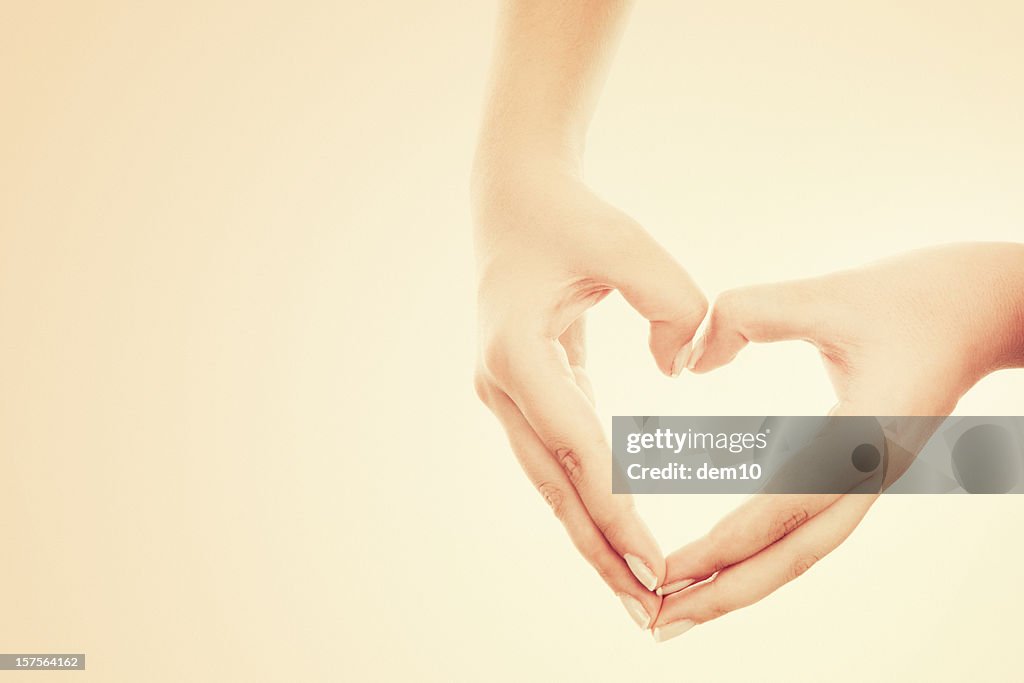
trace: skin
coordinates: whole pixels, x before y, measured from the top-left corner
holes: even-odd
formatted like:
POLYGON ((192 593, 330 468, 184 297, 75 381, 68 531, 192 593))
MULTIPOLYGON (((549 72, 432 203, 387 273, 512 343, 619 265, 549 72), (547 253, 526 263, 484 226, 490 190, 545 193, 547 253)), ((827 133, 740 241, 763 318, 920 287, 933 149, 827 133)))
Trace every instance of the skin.
MULTIPOLYGON (((696 342, 691 364, 694 372, 708 372, 731 361, 748 342, 807 341, 819 350, 839 401, 831 412, 837 415, 949 416, 961 397, 984 376, 1000 369, 1024 366, 1024 246, 1013 244, 957 244, 919 251, 857 269, 812 279, 731 290, 716 300, 704 337, 696 342)), ((659 640, 754 603, 800 575, 846 539, 878 496, 850 493, 846 495, 757 495, 722 520, 706 535, 668 556, 666 586, 694 581, 694 585, 666 597, 653 629, 659 640)), ((903 461, 893 474, 901 474, 931 433, 927 426, 904 443, 903 461)))
POLYGON ((660 609, 661 598, 651 591, 665 579, 663 552, 636 511, 631 496, 611 496, 611 451, 593 404, 593 392, 585 371, 585 312, 615 289, 650 323, 650 349, 662 373, 681 373, 692 337, 706 314, 708 302, 682 267, 633 218, 602 200, 585 184, 582 173, 584 136, 630 3, 578 0, 554 3, 537 0, 504 2, 472 182, 472 193, 478 275, 479 357, 475 382, 478 395, 503 424, 514 452, 528 477, 553 510, 581 554, 593 565, 641 626, 648 626, 660 609))
MULTIPOLYGON (((615 289, 650 323, 650 349, 661 372, 675 376, 685 368, 704 373, 729 362, 748 343, 803 339, 820 350, 838 398, 833 414, 948 416, 964 393, 989 371, 1024 365, 1024 256, 1020 245, 957 245, 915 253, 864 268, 809 280, 733 290, 718 298, 704 337, 691 341, 707 310, 706 299, 683 268, 634 220, 596 195, 582 179, 586 132, 630 4, 619 0, 506 0, 503 4, 471 187, 478 272, 479 355, 475 380, 477 394, 502 423, 523 470, 566 529, 574 545, 624 603, 636 621, 662 639, 756 601, 803 572, 845 539, 873 503, 874 496, 757 496, 717 524, 709 534, 665 558, 628 496, 611 494, 611 457, 585 370, 585 312, 615 289)), ((916 451, 913 442, 905 449, 908 462, 916 451)), ((929 434, 915 435, 922 445, 929 434)))

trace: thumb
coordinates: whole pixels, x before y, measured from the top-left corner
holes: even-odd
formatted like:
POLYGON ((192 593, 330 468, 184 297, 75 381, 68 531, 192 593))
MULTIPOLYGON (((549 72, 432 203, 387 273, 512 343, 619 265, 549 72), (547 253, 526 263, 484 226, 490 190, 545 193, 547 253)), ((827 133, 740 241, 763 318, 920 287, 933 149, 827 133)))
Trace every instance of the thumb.
POLYGON ((693 372, 704 373, 731 362, 747 342, 771 342, 799 339, 815 342, 820 333, 823 297, 819 294, 819 289, 811 279, 740 288, 724 292, 716 299, 704 334, 694 342, 694 348, 688 366, 693 372))
POLYGON ((631 232, 629 242, 611 250, 606 256, 605 280, 622 294, 629 304, 650 322, 649 347, 660 370, 667 375, 676 376, 683 370, 690 350, 689 344, 708 310, 707 300, 685 269, 646 231, 640 228, 631 232))

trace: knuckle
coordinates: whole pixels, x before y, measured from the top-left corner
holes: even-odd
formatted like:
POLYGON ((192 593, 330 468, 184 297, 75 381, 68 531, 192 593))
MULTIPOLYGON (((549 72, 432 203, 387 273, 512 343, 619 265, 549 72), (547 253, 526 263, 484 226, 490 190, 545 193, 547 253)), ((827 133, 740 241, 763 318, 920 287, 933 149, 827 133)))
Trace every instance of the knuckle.
POLYGON ((622 531, 624 527, 623 521, 619 517, 615 517, 599 518, 595 519, 595 523, 602 535, 606 539, 614 539, 622 537, 622 531))
POLYGON ((537 486, 539 492, 557 519, 564 522, 566 513, 565 498, 565 493, 558 485, 551 482, 543 482, 537 486))
POLYGON ((722 617, 728 614, 731 610, 721 605, 715 605, 711 607, 709 617, 711 619, 717 619, 722 617))
POLYGON ((813 553, 804 553, 796 558, 790 565, 789 576, 790 580, 796 579, 805 573, 820 560, 819 556, 813 553))
POLYGON ((696 331, 707 315, 710 305, 706 297, 702 292, 695 291, 682 314, 680 318, 688 328, 696 331))
POLYGON ((708 604, 704 612, 704 621, 717 619, 727 614, 731 611, 730 607, 720 600, 716 600, 708 604))
POLYGON ((478 371, 474 376, 473 384, 475 392, 479 400, 485 405, 490 406, 492 401, 492 389, 490 381, 483 371, 478 371))
POLYGON ((769 527, 767 539, 765 539, 768 544, 773 543, 788 535, 794 531, 808 520, 809 514, 806 508, 802 506, 793 506, 779 511, 775 516, 769 527))
POLYGON ((560 465, 566 473, 573 485, 578 487, 583 483, 585 475, 583 466, 581 460, 572 448, 559 446, 554 448, 554 454, 560 465))
POLYGON ((721 293, 717 298, 714 304, 711 315, 711 321, 723 326, 727 326, 736 320, 743 296, 742 290, 736 289, 732 289, 721 293))
POLYGON ((492 377, 500 379, 508 376, 508 371, 511 364, 510 354, 508 345, 501 338, 495 338, 485 342, 482 351, 482 362, 483 366, 492 377))

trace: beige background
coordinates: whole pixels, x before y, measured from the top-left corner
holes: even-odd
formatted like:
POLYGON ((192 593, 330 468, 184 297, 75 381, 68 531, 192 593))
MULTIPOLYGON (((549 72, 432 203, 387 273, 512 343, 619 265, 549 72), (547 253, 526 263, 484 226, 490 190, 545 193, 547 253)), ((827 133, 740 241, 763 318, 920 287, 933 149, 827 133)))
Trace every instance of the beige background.
MULTIPOLYGON (((472 396, 473 302, 466 180, 494 16, 491 2, 45 2, 7 1, 0 8, 0 331, 0 651, 86 651, 86 674, 0 674, 2 680, 162 681, 471 680, 736 680, 997 679, 1020 675, 1024 498, 886 498, 834 556, 763 603, 657 647, 634 627, 521 476, 496 424, 472 396)), ((666 2, 640 2, 610 79, 590 139, 588 172, 595 186, 651 227, 712 295, 728 286, 827 271, 921 245, 964 239, 1023 239, 1024 7, 1020 2, 666 2)), ((592 367, 604 414, 813 414, 827 409, 833 397, 812 350, 797 344, 748 350, 736 364, 706 377, 661 378, 645 353, 645 326, 615 297, 592 317, 592 367)), ((639 502, 667 550, 705 530, 734 499, 661 497, 639 502)), ((961 405, 962 414, 1020 413, 1024 379, 1020 371, 987 378, 961 405)))

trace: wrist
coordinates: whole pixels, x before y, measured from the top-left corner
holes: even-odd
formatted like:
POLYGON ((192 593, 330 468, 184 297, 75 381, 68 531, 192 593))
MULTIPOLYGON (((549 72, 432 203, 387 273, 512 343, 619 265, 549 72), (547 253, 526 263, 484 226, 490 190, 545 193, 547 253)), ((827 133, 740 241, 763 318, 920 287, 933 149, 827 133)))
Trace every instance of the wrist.
POLYGON ((582 177, 585 135, 571 132, 562 127, 551 126, 499 125, 486 125, 481 130, 474 155, 472 177, 474 182, 486 177, 509 176, 539 168, 554 170, 582 177))
POLYGON ((565 181, 582 182, 583 169, 582 150, 570 144, 537 137, 494 134, 490 136, 485 134, 477 148, 470 177, 470 193, 474 213, 479 217, 486 214, 493 208, 505 210, 527 197, 534 196, 563 185, 565 181))
POLYGON ((1024 244, 1007 245, 1007 258, 1003 305, 1005 310, 1004 339, 1002 351, 997 360, 999 368, 1015 368, 1024 367, 1024 244))
POLYGON ((993 250, 992 258, 987 260, 985 269, 984 288, 976 292, 980 301, 988 301, 991 305, 978 308, 989 313, 982 318, 982 326, 974 330, 971 343, 971 351, 985 360, 980 375, 1002 369, 1024 367, 1024 244, 989 244, 982 247, 993 250))

